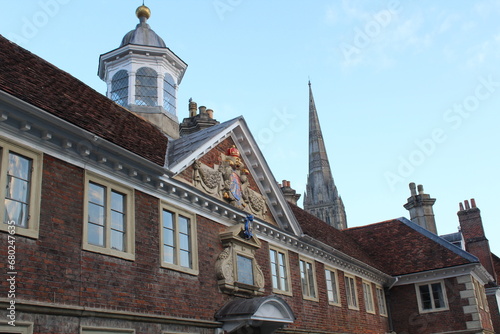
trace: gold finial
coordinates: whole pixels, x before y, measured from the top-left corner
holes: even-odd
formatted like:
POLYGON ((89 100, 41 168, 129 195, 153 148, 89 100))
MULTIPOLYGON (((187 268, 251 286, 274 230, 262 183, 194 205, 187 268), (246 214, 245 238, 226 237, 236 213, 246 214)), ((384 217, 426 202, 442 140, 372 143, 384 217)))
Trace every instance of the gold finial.
POLYGON ((149 19, 151 15, 151 11, 147 6, 143 5, 136 9, 136 16, 139 18, 144 17, 147 19, 149 19))

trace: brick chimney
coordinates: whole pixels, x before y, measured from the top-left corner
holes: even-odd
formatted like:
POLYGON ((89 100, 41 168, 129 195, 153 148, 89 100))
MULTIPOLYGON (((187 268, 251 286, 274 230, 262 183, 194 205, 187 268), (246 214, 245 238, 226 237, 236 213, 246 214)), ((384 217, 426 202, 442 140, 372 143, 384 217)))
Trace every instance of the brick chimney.
POLYGON ((215 125, 220 123, 213 118, 213 109, 208 109, 204 106, 197 107, 197 103, 189 99, 189 118, 184 118, 182 122, 179 126, 179 132, 181 137, 204 129, 215 125), (198 108, 199 113, 196 112, 198 108))
POLYGON ((488 239, 486 238, 479 209, 476 206, 475 199, 470 199, 470 205, 468 200, 465 200, 464 203, 459 203, 459 210, 457 213, 459 220, 460 228, 464 238, 466 251, 476 256, 480 261, 483 266, 493 277, 496 283, 497 279, 488 239))
POLYGON ((281 185, 280 186, 281 190, 284 195, 286 200, 291 203, 297 206, 297 202, 301 195, 296 193, 296 190, 292 189, 290 185, 290 181, 284 180, 283 180, 281 185))
POLYGON ((410 215, 410 220, 433 233, 437 235, 437 231, 433 209, 433 206, 436 200, 436 199, 430 197, 430 195, 424 193, 423 185, 418 185, 418 193, 417 195, 415 183, 411 182, 409 186, 412 195, 408 198, 407 203, 403 205, 409 211, 410 215))

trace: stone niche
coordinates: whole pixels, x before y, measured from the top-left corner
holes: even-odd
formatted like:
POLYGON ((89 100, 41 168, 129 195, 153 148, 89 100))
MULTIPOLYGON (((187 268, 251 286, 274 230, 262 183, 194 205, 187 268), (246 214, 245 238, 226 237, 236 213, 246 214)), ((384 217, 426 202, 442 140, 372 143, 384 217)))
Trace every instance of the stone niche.
POLYGON ((261 243, 256 236, 245 234, 245 226, 241 223, 228 228, 219 235, 224 248, 218 257, 216 264, 216 272, 220 289, 226 293, 242 297, 261 296, 264 292, 264 276, 262 271, 255 258, 255 251, 261 247, 261 243))

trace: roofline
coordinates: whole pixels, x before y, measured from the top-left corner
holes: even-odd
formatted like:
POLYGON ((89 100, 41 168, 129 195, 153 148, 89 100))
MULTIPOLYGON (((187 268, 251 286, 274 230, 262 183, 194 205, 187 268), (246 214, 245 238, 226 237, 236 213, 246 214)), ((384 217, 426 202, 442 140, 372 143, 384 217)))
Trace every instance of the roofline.
MULTIPOLYGON (((41 108, 25 101, 0 89, 0 99, 21 111, 27 113, 33 117, 39 119, 43 119, 44 123, 37 122, 35 125, 41 129, 48 128, 45 123, 60 130, 64 130, 73 135, 88 141, 92 146, 88 148, 90 152, 99 155, 106 153, 101 149, 106 149, 125 159, 127 159, 135 164, 145 166, 149 171, 162 176, 165 172, 164 167, 126 148, 120 146, 94 133, 68 121, 41 108)), ((67 148, 64 152, 66 157, 69 151, 67 148)), ((7 118, 10 112, 6 109, 7 118)), ((129 112, 125 108, 123 112, 129 112)))
POLYGON ((143 52, 152 51, 164 54, 166 53, 171 55, 177 61, 182 64, 180 71, 179 84, 180 84, 188 66, 189 65, 185 62, 177 55, 171 50, 167 47, 164 48, 144 45, 134 44, 127 44, 102 54, 99 57, 98 76, 102 79, 104 78, 105 66, 104 66, 107 59, 113 58, 125 52, 128 54, 129 53, 125 51, 141 51, 143 52))
POLYGON ((492 277, 480 263, 469 263, 460 265, 423 271, 400 275, 395 275, 396 282, 390 287, 427 282, 471 274, 474 274, 481 281, 485 284, 490 281, 491 281, 492 277))
POLYGON ((443 238, 433 233, 411 221, 404 217, 402 217, 395 219, 416 231, 451 251, 473 263, 480 263, 479 259, 475 256, 463 250, 449 242, 443 238))

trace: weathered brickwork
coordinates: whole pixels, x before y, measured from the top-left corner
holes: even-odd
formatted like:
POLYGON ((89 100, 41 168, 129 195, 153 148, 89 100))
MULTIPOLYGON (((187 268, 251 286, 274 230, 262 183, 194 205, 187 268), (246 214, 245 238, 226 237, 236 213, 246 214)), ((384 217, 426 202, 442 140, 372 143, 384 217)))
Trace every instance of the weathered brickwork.
POLYGON ((390 292, 391 304, 391 311, 393 319, 394 329, 397 333, 425 333, 444 332, 465 330, 467 322, 473 321, 472 314, 464 312, 464 307, 470 306, 469 302, 469 298, 462 298, 459 292, 467 290, 472 288, 458 282, 456 278, 444 279, 444 284, 446 288, 446 292, 449 309, 437 312, 421 313, 418 307, 416 291, 414 284, 393 287, 390 292), (403 303, 398 301, 406 301, 403 303))

